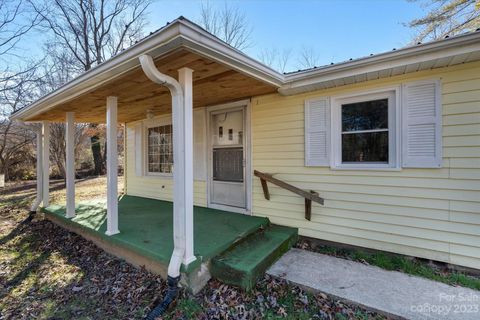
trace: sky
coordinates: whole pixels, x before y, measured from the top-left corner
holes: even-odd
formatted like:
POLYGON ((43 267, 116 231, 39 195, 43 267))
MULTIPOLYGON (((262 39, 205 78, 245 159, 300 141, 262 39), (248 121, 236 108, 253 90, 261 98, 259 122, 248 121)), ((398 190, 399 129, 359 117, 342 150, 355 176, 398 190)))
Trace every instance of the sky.
MULTIPOLYGON (((212 7, 223 7, 226 1, 229 6, 237 8, 245 14, 247 21, 252 29, 251 38, 252 46, 244 50, 250 56, 257 59, 262 51, 274 47, 278 52, 289 48, 292 52, 286 71, 296 71, 299 67, 297 56, 302 47, 312 48, 318 58, 318 65, 323 65, 383 52, 407 45, 414 35, 414 31, 403 24, 413 19, 424 16, 426 9, 421 6, 422 1, 394 0, 231 0, 208 0, 212 7)), ((202 0, 156 0, 149 9, 148 22, 146 34, 159 28, 182 15, 194 22, 198 22, 202 0)), ((43 37, 40 33, 26 38, 21 50, 31 56, 41 56, 43 37)))
MULTIPOLYGON (((403 25, 415 18, 420 17, 426 12, 421 3, 403 0, 277 0, 233 0, 228 2, 232 7, 237 7, 243 12, 252 28, 252 46, 244 51, 253 58, 258 58, 263 48, 275 48, 279 51, 289 49, 298 54, 302 47, 311 47, 318 56, 320 65, 327 64, 387 51, 407 45, 414 35, 414 31, 403 25)), ((195 22, 199 21, 199 10, 202 1, 192 0, 171 1, 159 0, 150 9, 150 23, 148 27, 149 31, 153 31, 181 15, 195 22)), ((288 72, 298 69, 298 60, 292 57, 287 68, 288 72)), ((221 0, 209 0, 212 6, 224 6, 225 2, 221 0)))

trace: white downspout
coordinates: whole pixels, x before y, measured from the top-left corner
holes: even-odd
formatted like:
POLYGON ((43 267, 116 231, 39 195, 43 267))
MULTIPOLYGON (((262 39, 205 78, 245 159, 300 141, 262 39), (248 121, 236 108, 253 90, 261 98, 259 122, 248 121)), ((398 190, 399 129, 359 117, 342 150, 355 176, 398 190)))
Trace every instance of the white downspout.
MULTIPOLYGON (((181 158, 185 150, 182 150, 183 144, 175 143, 177 138, 174 133, 173 151, 175 168, 173 173, 174 179, 174 249, 168 267, 168 275, 173 278, 180 277, 180 270, 185 254, 185 219, 184 210, 185 203, 175 201, 175 195, 183 194, 183 191, 178 189, 183 187, 177 181, 176 176, 181 175, 182 168, 178 165, 182 163, 181 158)), ((175 133, 175 116, 177 108, 183 108, 183 91, 181 86, 177 80, 158 71, 151 56, 142 54, 139 58, 143 71, 148 78, 157 84, 162 85, 168 88, 172 97, 172 111, 174 115, 173 124, 175 133)))

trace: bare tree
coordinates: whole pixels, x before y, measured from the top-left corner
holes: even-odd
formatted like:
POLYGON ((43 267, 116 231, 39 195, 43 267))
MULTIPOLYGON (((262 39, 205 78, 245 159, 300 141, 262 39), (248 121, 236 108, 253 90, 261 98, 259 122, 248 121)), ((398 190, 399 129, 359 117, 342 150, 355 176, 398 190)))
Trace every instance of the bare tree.
MULTIPOLYGON (((50 147, 50 152, 52 161, 53 161, 58 169, 59 174, 64 180, 66 176, 65 169, 66 150, 65 137, 65 132, 66 132, 64 123, 52 123, 50 127, 51 132, 50 147)), ((78 158, 78 154, 80 150, 80 148, 88 137, 86 132, 87 130, 87 124, 76 124, 74 134, 74 150, 75 158, 78 158)))
POLYGON ((1 107, 0 120, 0 172, 4 173, 6 181, 10 179, 10 173, 14 167, 27 161, 33 157, 32 146, 33 140, 35 136, 32 130, 27 127, 11 121, 8 117, 11 113, 16 111, 28 104, 35 98, 35 89, 37 78, 34 70, 32 69, 28 72, 22 72, 15 77, 7 82, 3 82, 3 86, 0 91, 0 103, 1 107))
POLYGON ((295 52, 289 48, 281 50, 274 48, 263 49, 259 55, 259 59, 265 64, 275 69, 280 72, 286 72, 287 67, 291 65, 291 61, 294 56, 292 53, 295 53, 296 58, 297 62, 296 67, 299 69, 305 69, 312 68, 320 64, 320 59, 318 53, 311 47, 303 46, 300 50, 295 52))
POLYGON ((47 32, 51 32, 53 36, 49 43, 51 47, 55 46, 61 52, 68 52, 73 60, 86 71, 99 64, 129 46, 142 37, 142 30, 146 23, 146 10, 153 0, 55 0, 51 1, 29 0, 35 10, 42 18, 42 26, 47 32))
POLYGON ((39 22, 39 15, 30 11, 24 0, 1 0, 0 5, 0 63, 2 67, 0 71, 0 172, 4 173, 6 180, 10 180, 10 172, 19 165, 31 159, 33 155, 32 150, 33 132, 27 128, 9 120, 10 114, 31 102, 36 95, 35 83, 38 79, 36 72, 39 63, 33 63, 23 57, 20 44, 39 22), (23 64, 14 62, 22 60, 23 64))
POLYGON ((303 46, 300 51, 299 53, 298 60, 298 67, 301 69, 305 69, 312 68, 319 65, 320 63, 320 59, 318 54, 314 49, 313 47, 305 46, 303 46))
MULTIPOLYGON (((407 24, 412 28, 417 29, 417 34, 414 39, 415 43, 426 40, 432 40, 442 38, 448 35, 453 35, 468 31, 474 30, 480 27, 480 2, 477 0, 422 0, 422 4, 430 10, 425 16, 411 21, 407 24)), ((420 0, 410 0, 416 2, 420 0)))
POLYGON ((29 62, 23 66, 11 62, 15 60, 29 61, 21 56, 19 43, 24 39, 25 35, 30 32, 38 25, 40 18, 38 14, 30 12, 25 5, 25 1, 21 0, 0 0, 0 64, 2 68, 0 71, 0 90, 4 91, 6 90, 15 89, 15 86, 21 83, 18 79, 29 73, 36 68, 35 64, 29 62))
MULTIPOLYGON (((46 49, 49 54, 52 66, 65 65, 70 72, 64 73, 53 82, 54 86, 58 86, 71 79, 79 73, 87 70, 111 57, 141 38, 143 29, 146 23, 146 12, 153 0, 29 0, 35 10, 42 18, 41 26, 52 35, 51 39, 47 42, 46 49)), ((104 173, 105 159, 102 155, 100 135, 96 124, 91 124, 90 132, 95 133, 91 137, 91 146, 96 175, 104 173)))
POLYGON ((292 49, 290 48, 279 50, 275 48, 267 48, 260 51, 259 58, 263 63, 280 72, 285 72, 292 57, 292 49))
POLYGON ((252 46, 251 37, 252 29, 247 21, 245 13, 241 12, 237 7, 231 7, 225 2, 223 7, 218 9, 213 7, 210 2, 202 2, 201 6, 200 19, 199 24, 206 30, 237 49, 242 50, 252 46))

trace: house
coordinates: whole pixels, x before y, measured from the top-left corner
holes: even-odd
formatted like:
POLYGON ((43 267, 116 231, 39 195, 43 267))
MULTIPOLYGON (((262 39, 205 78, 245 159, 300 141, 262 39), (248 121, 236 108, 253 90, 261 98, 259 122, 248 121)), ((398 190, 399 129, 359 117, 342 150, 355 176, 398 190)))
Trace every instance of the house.
MULTIPOLYGON (((67 122, 67 204, 63 211, 70 220, 86 209, 75 203, 73 140, 73 123, 78 122, 106 122, 108 193, 104 241, 123 241, 121 237, 142 221, 141 233, 154 236, 152 229, 163 225, 150 223, 159 207, 174 211, 166 231, 173 229, 173 241, 167 252, 169 277, 176 278, 203 257, 197 251, 214 244, 202 245, 196 239, 220 240, 228 232, 221 228, 242 219, 261 217, 276 225, 297 228, 300 235, 341 243, 430 259, 471 268, 480 269, 480 31, 473 32, 336 64, 285 74, 281 74, 231 47, 193 23, 181 17, 114 57, 87 72, 13 115, 12 119, 43 124, 38 140, 38 198, 32 209, 41 203, 49 212, 48 183, 48 154, 49 122, 67 122), (117 147, 117 122, 126 125, 125 192, 132 214, 123 220, 117 197, 117 147), (202 230, 196 227, 205 208, 215 210, 218 219, 205 218, 202 230), (147 220, 140 220, 144 211, 154 212, 147 220)), ((244 226, 254 220, 240 220, 244 226)), ((153 255, 151 247, 143 255, 153 255)), ((209 272, 199 268, 198 274, 209 272)), ((236 256, 249 255, 247 251, 236 256)))

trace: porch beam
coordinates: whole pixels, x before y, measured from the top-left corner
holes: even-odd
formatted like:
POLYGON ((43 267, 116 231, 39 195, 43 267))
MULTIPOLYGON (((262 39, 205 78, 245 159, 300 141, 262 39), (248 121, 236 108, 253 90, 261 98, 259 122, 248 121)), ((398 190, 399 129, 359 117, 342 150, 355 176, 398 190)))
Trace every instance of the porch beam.
POLYGON ((66 112, 66 127, 65 131, 66 147, 66 217, 71 218, 75 217, 75 162, 74 145, 75 133, 74 112, 66 112))
POLYGON ((42 185, 43 207, 49 207, 49 181, 50 147, 50 125, 49 121, 42 121, 42 150, 43 148, 42 157, 43 157, 42 162, 43 167, 42 172, 43 175, 42 180, 42 185))
POLYGON ((109 96, 106 102, 106 118, 107 132, 106 136, 107 140, 107 205, 107 227, 106 234, 110 236, 119 233, 118 226, 118 163, 117 130, 117 97, 109 96))
POLYGON ((183 142, 184 152, 182 162, 184 163, 183 176, 183 196, 185 204, 185 253, 183 263, 187 265, 195 260, 194 251, 194 247, 193 210, 193 127, 193 70, 185 67, 178 70, 179 76, 179 84, 181 85, 183 92, 183 100, 184 106, 178 110, 183 109, 183 126, 177 123, 179 129, 175 132, 175 123, 173 127, 174 135, 179 131, 183 131, 183 142))

